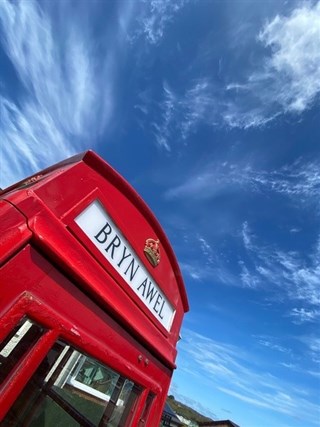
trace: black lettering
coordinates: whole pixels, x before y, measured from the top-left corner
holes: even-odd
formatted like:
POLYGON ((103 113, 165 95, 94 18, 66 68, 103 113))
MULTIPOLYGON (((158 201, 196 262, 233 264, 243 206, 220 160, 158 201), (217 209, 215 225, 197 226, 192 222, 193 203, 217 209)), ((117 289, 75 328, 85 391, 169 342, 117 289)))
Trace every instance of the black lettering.
POLYGON ((163 300, 161 308, 159 312, 160 313, 158 313, 160 318, 163 319, 163 315, 162 314, 161 316, 162 312, 165 302, 165 300, 163 300))
POLYGON ((134 266, 135 260, 133 257, 132 259, 124 274, 126 275, 130 267, 131 267, 130 277, 130 281, 132 281, 136 273, 140 266, 138 264, 135 270, 134 272, 134 266))
POLYGON ((149 297, 149 302, 150 304, 158 292, 154 287, 151 281, 149 280, 148 288, 146 298, 147 300, 149 297))
POLYGON ((123 261, 127 258, 133 255, 130 254, 132 253, 128 253, 128 255, 126 255, 126 250, 127 250, 126 246, 124 246, 123 251, 122 258, 118 264, 118 267, 120 267, 123 261))
POLYGON ((110 235, 112 231, 112 229, 108 222, 107 222, 105 226, 100 230, 96 236, 94 236, 97 241, 101 244, 105 243, 107 241, 108 235, 110 235), (100 240, 101 235, 102 235, 102 239, 100 240))
POLYGON ((114 256, 114 252, 115 248, 120 246, 121 242, 120 238, 116 235, 115 236, 105 250, 107 253, 109 250, 112 246, 111 255, 112 260, 114 256))
POLYGON ((159 307, 160 303, 160 302, 163 298, 160 294, 159 292, 157 298, 153 307, 153 310, 157 313, 158 313, 157 308, 158 305, 159 307))
POLYGON ((140 290, 141 287, 143 287, 143 291, 142 294, 144 298, 146 289, 147 281, 147 277, 139 286, 137 289, 138 290, 140 290))

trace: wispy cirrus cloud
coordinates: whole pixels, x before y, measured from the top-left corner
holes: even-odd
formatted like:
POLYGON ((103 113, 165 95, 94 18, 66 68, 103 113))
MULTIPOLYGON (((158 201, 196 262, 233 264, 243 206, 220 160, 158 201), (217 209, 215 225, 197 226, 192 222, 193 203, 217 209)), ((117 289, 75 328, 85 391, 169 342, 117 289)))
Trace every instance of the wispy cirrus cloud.
POLYGON ((236 164, 232 162, 214 162, 203 166, 200 172, 187 178, 184 183, 168 190, 165 194, 166 199, 170 199, 190 197, 199 200, 214 199, 217 195, 241 191, 251 193, 258 193, 263 194, 272 193, 281 195, 299 201, 300 206, 303 206, 302 202, 318 204, 318 194, 320 187, 320 182, 319 161, 304 162, 300 159, 293 163, 282 167, 277 170, 256 170, 250 163, 240 162, 236 164))
MULTIPOLYGON (((262 50, 261 57, 254 65, 247 65, 242 81, 225 72, 223 82, 210 75, 193 76, 187 81, 183 93, 173 89, 174 85, 167 81, 163 86, 163 96, 160 105, 161 114, 159 120, 153 125, 156 129, 154 133, 156 142, 162 147, 168 150, 173 146, 176 139, 185 140, 202 124, 221 127, 246 129, 265 126, 286 113, 296 117, 312 106, 319 99, 320 89, 320 53, 319 48, 320 30, 319 26, 320 12, 320 2, 307 2, 293 9, 288 15, 277 15, 263 26, 258 33, 251 33, 251 39, 247 39, 247 50, 242 47, 243 54, 249 56, 248 51, 262 50)), ((226 49, 232 48, 226 44, 226 49)))
POLYGON ((210 263, 205 263, 201 260, 193 260, 189 262, 180 262, 180 266, 184 274, 188 276, 197 281, 208 282, 214 281, 216 283, 222 283, 228 285, 236 285, 239 283, 239 279, 237 275, 233 273, 224 265, 220 262, 210 263))
MULTIPOLYGON (((212 262, 204 264, 201 268, 191 256, 192 261, 184 263, 184 271, 194 279, 203 280, 210 279, 217 282, 259 289, 267 286, 270 291, 277 292, 278 298, 288 297, 296 303, 300 301, 301 307, 296 305, 290 316, 295 323, 316 322, 319 318, 319 311, 315 306, 320 302, 320 293, 318 285, 320 282, 319 242, 316 237, 306 257, 306 252, 301 253, 297 250, 283 249, 277 244, 267 243, 260 239, 248 221, 243 221, 237 235, 233 236, 234 242, 241 238, 244 251, 234 263, 233 268, 227 263, 227 259, 222 259, 221 250, 212 258, 212 262), (237 264, 238 270, 234 268, 237 264)), ((306 208, 316 208, 319 215, 319 200, 318 195, 320 184, 319 165, 317 161, 305 163, 300 160, 277 170, 268 171, 259 171, 254 169, 248 164, 235 164, 228 162, 210 164, 202 168, 200 173, 191 176, 182 184, 168 190, 164 196, 169 200, 180 200, 205 205, 208 201, 227 194, 231 197, 241 195, 241 204, 245 195, 262 196, 266 200, 277 195, 282 197, 284 203, 289 200, 299 211, 304 212, 306 208)), ((210 247, 210 240, 206 239, 206 244, 210 247)), ((201 250, 201 242, 197 241, 197 245, 201 250)), ((288 232, 292 235, 292 227, 288 232)))
POLYGON ((249 71, 246 79, 227 84, 224 90, 228 93, 226 107, 222 113, 225 123, 231 127, 247 128, 263 126, 283 114, 290 113, 297 115, 309 108, 319 98, 320 90, 320 53, 319 49, 320 29, 319 25, 320 13, 320 2, 306 2, 291 11, 288 15, 277 15, 262 27, 256 40, 265 51, 261 62, 262 66, 249 71))
POLYGON ((167 84, 164 84, 165 98, 162 105, 162 121, 161 125, 154 121, 152 124, 152 131, 159 146, 169 151, 171 150, 171 146, 169 142, 170 136, 172 132, 172 126, 174 126, 174 120, 176 120, 177 108, 177 102, 176 95, 170 89, 167 84))
POLYGON ((274 341, 271 337, 262 336, 258 336, 257 339, 257 343, 260 345, 269 349, 278 351, 278 352, 290 354, 292 351, 291 349, 284 346, 275 342, 274 341))
POLYGON ((113 78, 114 74, 112 54, 105 45, 106 54, 98 57, 90 33, 90 25, 80 10, 64 10, 72 7, 71 3, 58 2, 58 9, 63 17, 61 20, 52 17, 53 12, 36 1, 22 1, 12 2, 4 0, 0 5, 1 41, 13 68, 23 95, 17 101, 3 83, 1 90, 1 185, 5 186, 22 177, 84 148, 89 141, 91 145, 96 137, 106 128, 112 116, 114 100, 113 87, 113 78))
MULTIPOLYGON (((308 390, 305 395, 304 390, 295 390, 292 383, 288 384, 284 379, 275 375, 271 372, 261 369, 261 365, 242 349, 224 342, 220 342, 189 330, 184 330, 184 339, 181 343, 181 352, 183 352, 183 360, 192 370, 194 376, 199 376, 203 385, 209 384, 224 393, 229 394, 252 407, 263 408, 296 417, 307 416, 311 422, 316 422, 318 414, 318 408, 315 402, 316 397, 311 398, 308 390)), ((280 346, 276 350, 288 352, 284 347, 280 346)), ((184 369, 183 364, 179 369, 184 369)))
POLYGON ((163 85, 163 92, 162 99, 160 103, 160 119, 152 124, 154 129, 153 134, 158 145, 170 151, 174 141, 178 137, 186 140, 189 135, 199 124, 208 123, 213 126, 218 119, 219 113, 219 106, 217 100, 219 96, 219 89, 216 89, 209 79, 204 77, 191 82, 183 94, 176 92, 166 81, 163 85))
POLYGON ((247 171, 243 168, 242 173, 237 166, 226 162, 217 164, 214 163, 203 166, 199 172, 190 176, 181 184, 175 187, 170 188, 165 194, 166 199, 184 198, 189 197, 198 200, 212 199, 223 192, 223 193, 232 191, 237 187, 245 186, 246 183, 250 183, 250 178, 247 171))
POLYGON ((174 19, 179 12, 185 5, 192 0, 177 0, 173 1, 169 0, 144 0, 141 2, 143 6, 137 18, 138 23, 138 27, 136 30, 134 38, 138 37, 143 35, 150 44, 154 45, 160 42, 164 35, 167 27, 174 19))
POLYGON ((288 314, 288 316, 292 318, 293 323, 300 325, 300 324, 312 322, 317 322, 320 318, 320 310, 318 309, 309 309, 302 307, 299 308, 295 307, 288 314))
POLYGON ((180 262, 180 266, 184 274, 196 281, 209 281, 214 280, 217 282, 231 285, 235 283, 238 279, 230 270, 226 268, 221 261, 221 257, 212 246, 207 239, 199 233, 189 233, 184 236, 185 245, 188 250, 188 254, 185 258, 185 260, 180 262))
POLYGON ((312 360, 315 365, 316 363, 316 370, 319 374, 320 366, 320 338, 318 334, 317 335, 313 334, 314 335, 308 335, 302 336, 298 338, 297 339, 301 342, 307 347, 307 351, 306 353, 308 357, 312 360))
POLYGON ((309 2, 295 8, 287 16, 278 15, 264 25, 257 37, 257 41, 265 50, 261 68, 257 68, 249 72, 246 80, 229 83, 225 88, 229 95, 226 107, 222 114, 224 121, 231 127, 249 128, 263 126, 281 115, 285 113, 299 114, 312 106, 319 96, 320 92, 320 52, 318 48, 320 36, 319 20, 320 16, 320 2, 309 2))
POLYGON ((312 6, 312 3, 307 3, 293 11, 290 16, 285 17, 277 15, 270 23, 268 23, 260 33, 259 38, 266 46, 272 48, 272 55, 266 62, 266 67, 265 76, 260 76, 254 73, 251 77, 251 80, 259 81, 261 77, 264 84, 273 72, 277 76, 273 79, 276 83, 275 91, 273 94, 275 101, 280 103, 285 111, 299 112, 303 111, 311 105, 320 92, 320 54, 319 49, 320 29, 319 25, 320 15, 320 1, 312 6))
POLYGON ((320 292, 319 285, 320 281, 319 240, 315 243, 306 259, 305 253, 300 253, 296 251, 285 251, 279 249, 273 245, 267 245, 259 244, 256 237, 253 241, 252 237, 248 245, 248 234, 253 235, 249 230, 248 223, 244 222, 242 233, 243 244, 249 256, 250 262, 250 268, 246 263, 242 261, 243 265, 247 272, 246 277, 242 277, 244 286, 250 286, 254 282, 256 286, 263 286, 264 283, 268 283, 274 288, 283 290, 289 298, 295 301, 300 301, 303 306, 294 308, 288 315, 292 318, 294 323, 317 322, 320 317, 320 311, 316 308, 320 302, 320 292))

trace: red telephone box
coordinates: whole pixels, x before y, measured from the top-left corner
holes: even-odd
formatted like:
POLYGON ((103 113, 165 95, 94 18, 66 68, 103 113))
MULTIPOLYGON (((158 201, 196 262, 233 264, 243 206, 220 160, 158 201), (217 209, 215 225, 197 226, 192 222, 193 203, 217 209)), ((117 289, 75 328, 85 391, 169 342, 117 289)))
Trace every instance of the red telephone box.
POLYGON ((172 374, 175 368, 176 346, 183 317, 189 306, 184 285, 174 253, 159 223, 144 202, 122 177, 92 151, 73 157, 3 191, 0 195, 0 421, 1 427, 14 426, 50 427, 97 426, 148 426, 155 427, 159 425, 172 374))

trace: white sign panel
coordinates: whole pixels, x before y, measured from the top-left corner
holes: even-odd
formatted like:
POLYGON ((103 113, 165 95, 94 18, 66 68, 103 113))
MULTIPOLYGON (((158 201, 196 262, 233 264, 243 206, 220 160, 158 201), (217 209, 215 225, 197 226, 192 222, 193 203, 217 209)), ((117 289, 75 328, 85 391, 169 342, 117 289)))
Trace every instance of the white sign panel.
POLYGON ((139 258, 119 229, 112 220, 98 200, 95 200, 82 212, 75 218, 75 221, 103 255, 132 289, 153 315, 169 332, 175 311, 166 297, 160 288, 148 272, 139 258))

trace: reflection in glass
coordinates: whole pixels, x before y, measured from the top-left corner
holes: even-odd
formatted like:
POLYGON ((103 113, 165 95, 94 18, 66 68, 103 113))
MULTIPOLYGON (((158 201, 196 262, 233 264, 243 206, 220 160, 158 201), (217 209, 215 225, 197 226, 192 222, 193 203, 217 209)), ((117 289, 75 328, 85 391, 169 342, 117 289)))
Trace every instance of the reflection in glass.
POLYGON ((23 318, 0 345, 0 385, 17 363, 38 340, 43 333, 44 329, 27 318, 23 318))
POLYGON ((93 359, 85 356, 81 356, 78 361, 74 374, 68 379, 69 383, 79 388, 92 393, 101 399, 108 400, 112 393, 114 388, 116 385, 120 375, 109 368, 99 363, 93 359))
POLYGON ((1 424, 1 427, 70 427, 77 426, 94 427, 129 427, 134 412, 135 404, 141 392, 140 388, 132 382, 96 360, 81 353, 62 342, 57 342, 48 354, 46 358, 41 364, 1 424))

